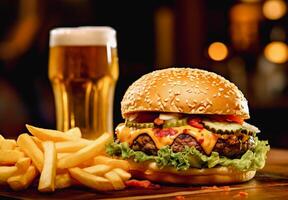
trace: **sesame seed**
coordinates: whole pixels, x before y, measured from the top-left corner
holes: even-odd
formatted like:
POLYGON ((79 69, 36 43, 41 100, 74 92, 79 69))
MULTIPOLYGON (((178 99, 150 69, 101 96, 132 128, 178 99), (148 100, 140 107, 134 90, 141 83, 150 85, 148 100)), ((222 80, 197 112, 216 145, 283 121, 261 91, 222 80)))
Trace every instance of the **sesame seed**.
POLYGON ((205 109, 205 107, 203 106, 199 106, 197 110, 200 112, 204 111, 205 109))
POLYGON ((190 108, 194 107, 192 105, 188 103, 189 104, 187 104, 189 108, 190 108))

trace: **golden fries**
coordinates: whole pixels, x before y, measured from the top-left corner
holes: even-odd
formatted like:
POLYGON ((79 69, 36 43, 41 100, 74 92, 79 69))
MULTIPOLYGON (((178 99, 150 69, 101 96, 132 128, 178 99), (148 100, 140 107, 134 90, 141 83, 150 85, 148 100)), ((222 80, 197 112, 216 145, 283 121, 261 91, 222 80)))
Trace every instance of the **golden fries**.
POLYGON ((114 168, 122 168, 124 170, 128 171, 129 169, 129 162, 125 160, 122 160, 110 158, 106 156, 100 155, 101 156, 96 156, 94 159, 94 164, 105 164, 113 167, 114 168))
POLYGON ((35 165, 39 172, 41 172, 43 167, 43 160, 44 158, 43 153, 38 147, 35 143, 33 139, 27 134, 22 134, 18 137, 17 142, 17 143, 25 153, 28 157, 30 157, 34 165, 35 165))
POLYGON ((86 147, 88 145, 92 143, 93 142, 86 140, 88 141, 84 140, 80 140, 76 141, 71 141, 57 142, 55 143, 56 151, 59 153, 69 153, 78 151, 84 147, 86 147))
POLYGON ((5 184, 8 179, 9 178, 14 175, 17 171, 18 170, 17 167, 13 166, 0 166, 0 184, 5 184))
POLYGON ((102 135, 91 143, 91 144, 85 147, 73 154, 63 158, 58 161, 58 168, 69 168, 74 167, 81 164, 83 162, 98 155, 104 148, 105 150, 105 145, 106 145, 108 141, 112 139, 112 135, 108 133, 105 133, 102 135))
POLYGON ((35 178, 39 176, 38 189, 39 192, 52 192, 56 189, 60 189, 69 187, 73 185, 83 185, 96 190, 101 191, 121 190, 125 188, 124 182, 132 177, 128 171, 131 167, 127 161, 110 158, 105 155, 105 148, 108 142, 112 141, 112 134, 105 133, 95 140, 91 140, 83 139, 80 129, 76 127, 64 132, 54 130, 35 127, 30 125, 25 125, 32 135, 25 133, 19 135, 17 140, 6 139, 0 134, 0 184, 8 184, 10 188, 16 191, 23 190, 30 186, 35 178), (39 171, 41 175, 37 176, 39 171))
POLYGON ((0 143, 2 140, 6 140, 5 139, 0 133, 0 143))
POLYGON ((41 151, 45 151, 43 149, 42 143, 43 141, 38 138, 34 136, 31 136, 31 137, 35 143, 41 151))
POLYGON ((0 151, 1 149, 4 150, 13 150, 16 146, 16 141, 12 139, 2 139, 4 140, 0 140, 0 151))
POLYGON ((118 174, 122 179, 122 180, 126 181, 130 179, 131 178, 131 174, 124 170, 120 168, 116 168, 112 170, 114 172, 118 174))
POLYGON ((100 164, 98 165, 96 165, 84 168, 83 170, 91 174, 99 176, 104 176, 105 173, 109 172, 112 168, 112 167, 108 165, 104 165, 100 164))
POLYGON ((26 126, 30 133, 41 140, 46 141, 67 141, 80 139, 78 137, 72 136, 63 132, 55 130, 47 129, 40 128, 36 127, 26 124, 26 126))
POLYGON ((55 184, 56 166, 56 160, 57 162, 56 155, 56 151, 54 143, 50 141, 45 141, 47 142, 43 142, 44 154, 44 162, 43 169, 41 173, 39 182, 38 189, 41 192, 53 192, 55 189, 55 184))
POLYGON ((70 168, 69 171, 72 177, 78 181, 82 184, 94 189, 101 191, 106 191, 113 190, 113 188, 112 184, 108 179, 98 176, 93 175, 79 168, 70 168))
MULTIPOLYGON (((69 155, 71 155, 71 153, 57 153, 57 160, 58 160, 65 157, 69 155)), ((56 150, 57 152, 57 149, 56 150)))
POLYGON ((121 178, 116 172, 112 171, 108 172, 103 176, 106 177, 111 182, 115 190, 120 190, 125 188, 125 186, 121 178))
POLYGON ((31 164, 31 159, 28 157, 24 157, 22 158, 21 158, 17 161, 15 165, 17 168, 19 172, 24 172, 28 169, 31 164))
POLYGON ((73 181, 69 173, 62 173, 64 174, 60 174, 56 175, 55 180, 55 189, 59 189, 66 188, 72 186, 73 182, 73 181))
POLYGON ((20 151, 16 150, 0 150, 0 165, 12 165, 16 163, 20 158, 24 157, 24 153, 20 151))
POLYGON ((73 127, 75 128, 72 128, 65 132, 65 134, 66 134, 71 137, 79 138, 83 137, 82 136, 81 130, 77 127, 73 127))
POLYGON ((35 167, 32 165, 31 165, 24 174, 22 174, 8 178, 7 182, 12 189, 16 191, 22 190, 27 188, 32 182, 36 176, 37 175, 37 171, 35 167))

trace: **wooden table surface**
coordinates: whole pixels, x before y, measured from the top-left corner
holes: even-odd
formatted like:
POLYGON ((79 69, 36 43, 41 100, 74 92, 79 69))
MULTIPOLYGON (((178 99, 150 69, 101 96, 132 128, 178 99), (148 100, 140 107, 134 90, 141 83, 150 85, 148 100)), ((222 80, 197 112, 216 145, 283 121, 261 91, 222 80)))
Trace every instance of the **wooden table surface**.
POLYGON ((151 190, 143 189, 126 189, 122 191, 117 191, 101 193, 85 188, 78 188, 74 187, 56 191, 56 192, 49 194, 38 193, 36 185, 22 192, 15 192, 5 186, 0 188, 0 199, 24 199, 31 200, 38 199, 36 200, 53 199, 53 200, 60 199, 76 200, 103 199, 121 199, 125 200, 136 199, 159 199, 163 200, 174 199, 180 199, 180 198, 197 200, 208 199, 218 200, 233 199, 284 199, 288 199, 288 150, 272 149, 269 153, 265 168, 258 172, 255 178, 247 183, 234 185, 230 185, 229 191, 222 187, 211 187, 205 188, 198 186, 192 186, 188 187, 180 186, 167 186, 161 185, 160 189, 151 190))

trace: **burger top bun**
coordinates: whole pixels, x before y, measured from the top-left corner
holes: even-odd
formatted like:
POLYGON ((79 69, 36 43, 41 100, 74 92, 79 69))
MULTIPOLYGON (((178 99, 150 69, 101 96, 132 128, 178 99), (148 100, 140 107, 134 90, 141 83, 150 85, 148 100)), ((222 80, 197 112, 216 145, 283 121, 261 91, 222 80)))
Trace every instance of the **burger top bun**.
POLYGON ((134 82, 127 90, 121 102, 121 109, 123 118, 127 118, 132 113, 144 111, 171 112, 193 114, 208 114, 231 115, 236 115, 245 119, 250 119, 249 113, 248 104, 242 92, 232 83, 221 76, 214 73, 203 70, 190 68, 168 68, 166 69, 154 71, 143 76, 134 82))

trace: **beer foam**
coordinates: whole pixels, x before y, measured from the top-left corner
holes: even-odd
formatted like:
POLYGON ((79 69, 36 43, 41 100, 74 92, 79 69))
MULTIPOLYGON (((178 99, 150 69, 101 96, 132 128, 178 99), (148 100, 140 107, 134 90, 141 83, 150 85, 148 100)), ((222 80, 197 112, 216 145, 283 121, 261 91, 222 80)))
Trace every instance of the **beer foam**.
POLYGON ((113 28, 106 26, 84 26, 80 27, 75 27, 67 28, 69 27, 58 28, 52 29, 50 32, 50 47, 57 46, 82 46, 103 45, 108 45, 116 48, 117 44, 116 39, 116 32, 113 28))

